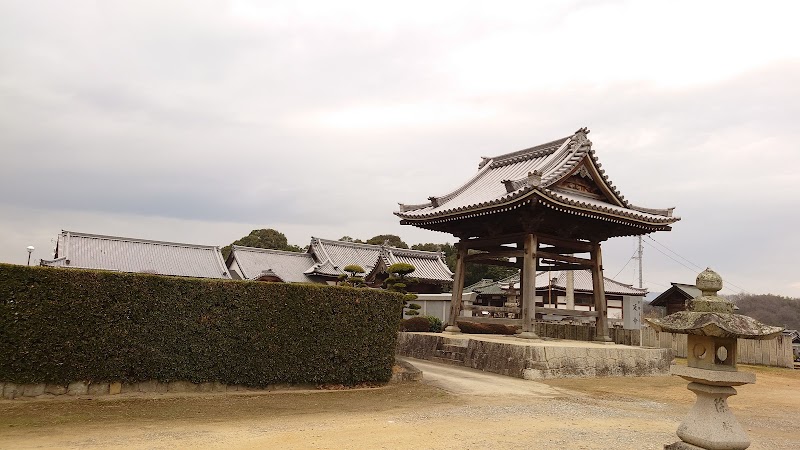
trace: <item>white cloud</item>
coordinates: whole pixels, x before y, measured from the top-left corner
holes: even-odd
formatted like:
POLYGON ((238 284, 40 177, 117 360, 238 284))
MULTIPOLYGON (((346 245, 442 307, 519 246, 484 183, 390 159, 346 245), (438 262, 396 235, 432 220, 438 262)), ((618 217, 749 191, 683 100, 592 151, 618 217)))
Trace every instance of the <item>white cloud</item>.
MULTIPOLYGON (((644 206, 673 207, 685 219, 655 238, 700 265, 711 265, 736 284, 753 291, 800 295, 791 258, 800 247, 792 227, 798 221, 797 176, 792 169, 800 163, 796 117, 800 116, 800 34, 794 24, 800 5, 795 2, 623 2, 619 1, 407 2, 390 4, 369 1, 317 2, 43 2, 34 7, 22 1, 0 5, 0 189, 0 261, 23 262, 25 245, 46 248, 61 228, 106 234, 223 245, 261 226, 282 230, 293 244, 304 245, 312 234, 335 239, 343 235, 364 238, 388 232, 402 235, 409 243, 454 241, 452 236, 401 226, 392 214, 397 202, 412 203, 451 191, 474 174, 480 156, 505 153, 554 139, 587 125, 608 175, 631 201, 644 206)), ((655 289, 672 281, 692 281, 692 272, 650 249, 646 254, 646 278, 655 289)), ((632 252, 629 241, 607 242, 606 268, 616 273, 632 252)))

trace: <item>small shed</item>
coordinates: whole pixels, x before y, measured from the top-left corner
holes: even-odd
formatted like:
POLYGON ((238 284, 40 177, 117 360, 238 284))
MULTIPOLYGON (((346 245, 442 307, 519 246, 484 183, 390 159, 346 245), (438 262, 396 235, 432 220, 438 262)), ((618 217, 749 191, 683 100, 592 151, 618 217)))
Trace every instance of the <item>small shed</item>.
POLYGON ((693 284, 687 284, 672 282, 670 288, 663 292, 650 303, 650 306, 665 307, 667 316, 676 312, 686 310, 689 301, 702 295, 701 291, 693 284))

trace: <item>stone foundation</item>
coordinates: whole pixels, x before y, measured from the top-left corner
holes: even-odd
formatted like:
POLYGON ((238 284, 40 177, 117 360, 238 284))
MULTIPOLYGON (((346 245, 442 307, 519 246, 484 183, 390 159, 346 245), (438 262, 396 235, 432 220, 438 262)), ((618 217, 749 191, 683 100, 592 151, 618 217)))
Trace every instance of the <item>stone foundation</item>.
POLYGON ((263 389, 259 389, 236 385, 228 385, 218 382, 210 382, 197 384, 185 381, 162 382, 152 380, 138 383, 104 382, 93 383, 80 381, 62 385, 46 384, 42 383, 34 384, 21 384, 6 382, 0 382, 0 393, 2 393, 2 399, 10 400, 19 398, 38 399, 59 398, 57 397, 100 396, 139 393, 209 393, 270 391, 280 389, 314 389, 316 386, 304 386, 284 384, 269 386, 263 389))
POLYGON ((446 333, 417 333, 399 332, 396 350, 398 355, 467 367, 508 376, 527 379, 622 376, 644 376, 667 375, 673 357, 671 349, 658 349, 562 340, 558 341, 524 340, 511 336, 450 334, 446 333))

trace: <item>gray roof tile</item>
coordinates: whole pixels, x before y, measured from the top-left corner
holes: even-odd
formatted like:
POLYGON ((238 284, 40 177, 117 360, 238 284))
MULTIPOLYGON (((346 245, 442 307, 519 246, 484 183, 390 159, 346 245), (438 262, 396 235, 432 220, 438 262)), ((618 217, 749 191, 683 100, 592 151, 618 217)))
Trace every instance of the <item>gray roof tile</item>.
POLYGON ((336 276, 344 274, 343 267, 352 264, 357 264, 364 268, 366 274, 371 274, 378 266, 380 260, 386 268, 392 264, 400 262, 412 264, 416 270, 411 276, 422 280, 435 281, 452 281, 452 274, 442 259, 439 253, 377 245, 329 240, 312 237, 309 252, 313 254, 318 262, 310 273, 326 276, 336 276))
POLYGON ((400 263, 405 263, 413 265, 416 270, 408 276, 422 280, 451 282, 453 274, 449 269, 439 253, 416 250, 402 249, 388 246, 382 248, 381 257, 384 263, 387 268, 393 264, 400 263))
POLYGON ((246 247, 233 245, 231 249, 231 256, 228 261, 231 265, 236 264, 243 278, 251 280, 256 279, 269 270, 284 282, 315 282, 304 273, 316 263, 312 255, 308 253, 301 253, 259 248, 246 247))
POLYGON ((345 273, 341 270, 346 266, 352 264, 360 265, 368 273, 374 268, 380 256, 380 246, 367 244, 330 240, 312 237, 309 252, 313 254, 318 261, 319 267, 314 271, 321 275, 337 276, 345 273))
POLYGON ((79 268, 179 276, 190 277, 231 279, 218 247, 100 235, 66 231, 62 231, 58 238, 57 251, 54 260, 42 260, 41 264, 46 266, 79 268))

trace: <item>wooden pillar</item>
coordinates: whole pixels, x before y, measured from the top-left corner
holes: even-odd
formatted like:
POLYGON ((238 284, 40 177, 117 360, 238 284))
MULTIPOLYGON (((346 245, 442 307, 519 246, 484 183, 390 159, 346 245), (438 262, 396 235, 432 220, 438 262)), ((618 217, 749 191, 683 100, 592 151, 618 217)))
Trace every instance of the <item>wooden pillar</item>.
POLYGON ((464 284, 465 268, 465 258, 467 254, 467 246, 460 242, 456 244, 457 250, 457 255, 451 302, 451 308, 448 325, 444 330, 448 332, 461 332, 457 324, 457 320, 461 312, 462 306, 462 300, 464 284))
POLYGON ((602 262, 602 256, 600 243, 592 243, 591 257, 592 261, 592 276, 594 296, 594 306, 597 313, 596 324, 596 331, 595 340, 602 342, 611 342, 609 335, 608 327, 607 304, 604 289, 604 284, 602 262))
POLYGON ((533 321, 535 317, 536 274, 538 241, 534 234, 527 234, 524 239, 524 252, 523 267, 521 277, 521 297, 522 329, 524 331, 516 336, 520 338, 531 339, 539 339, 533 329, 533 321))
MULTIPOLYGON (((519 313, 517 318, 521 320, 521 323, 523 323, 524 309, 526 304, 524 303, 523 294, 523 287, 525 284, 525 275, 524 270, 520 269, 519 275, 521 280, 519 281, 520 287, 517 293, 518 301, 519 313)), ((518 243, 517 246, 519 247, 523 247, 523 243, 518 243)), ((519 331, 524 331, 523 329, 519 331)))

